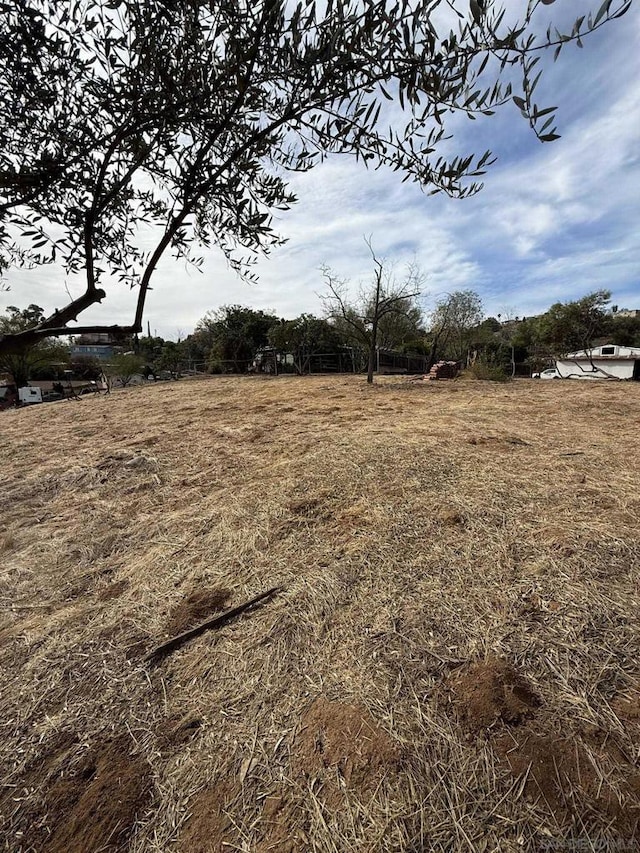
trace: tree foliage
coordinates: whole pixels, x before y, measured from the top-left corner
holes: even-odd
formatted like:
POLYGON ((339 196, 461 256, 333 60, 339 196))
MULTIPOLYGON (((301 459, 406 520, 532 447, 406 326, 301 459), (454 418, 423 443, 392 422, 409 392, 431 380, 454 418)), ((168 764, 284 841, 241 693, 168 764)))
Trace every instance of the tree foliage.
POLYGON ((156 358, 154 364, 158 371, 166 371, 172 379, 178 379, 185 367, 187 360, 184 342, 164 341, 156 358))
POLYGON ((610 291, 598 290, 576 301, 555 304, 538 320, 537 335, 538 341, 547 348, 551 355, 562 355, 568 352, 591 348, 595 339, 605 334, 610 326, 609 316, 606 309, 611 297, 610 291))
POLYGON ((275 315, 237 305, 223 307, 214 312, 209 313, 197 324, 195 336, 206 351, 210 369, 214 365, 224 361, 226 368, 233 372, 245 373, 257 350, 269 344, 268 334, 271 327, 278 322, 275 315))
POLYGON ((618 345, 636 347, 640 347, 640 316, 634 316, 623 313, 617 312, 611 315, 610 332, 612 340, 618 345))
MULTIPOLYGON (((18 388, 25 387, 34 371, 48 367, 66 365, 69 358, 68 347, 52 339, 45 338, 17 352, 3 352, 0 348, 0 372, 9 374, 18 388)), ((36 325, 44 318, 43 308, 31 303, 26 309, 20 309, 14 306, 8 306, 6 315, 0 317, 0 335, 19 333, 36 325)))
POLYGON ((144 303, 155 268, 167 250, 191 259, 192 244, 219 247, 237 270, 248 275, 253 254, 279 242, 270 216, 295 202, 286 182, 287 171, 307 171, 331 153, 349 154, 371 167, 387 166, 430 191, 465 197, 480 188, 476 181, 492 160, 490 152, 455 152, 449 119, 457 114, 486 115, 513 101, 541 141, 555 140, 554 108, 537 105, 535 95, 543 54, 557 55, 569 41, 577 41, 629 9, 630 0, 603 3, 593 14, 581 14, 571 29, 539 31, 540 13, 552 0, 530 0, 518 21, 492 0, 332 0, 325 4, 261 0, 171 2, 167 0, 23 0, 0 5, 0 239, 4 264, 60 261, 67 271, 84 275, 85 292, 19 336, 1 339, 0 347, 13 349, 43 337, 68 333, 67 325, 106 296, 105 287, 117 278, 139 290, 135 318, 123 331, 141 333, 144 303), (149 252, 141 248, 138 229, 149 225, 158 240, 149 252))
POLYGON ((104 372, 106 376, 117 379, 120 383, 122 387, 127 387, 136 375, 141 374, 144 368, 144 360, 134 353, 120 353, 113 356, 110 360, 104 367, 104 372))
POLYGON ((335 327, 324 319, 308 314, 303 314, 292 320, 282 320, 271 327, 268 332, 269 344, 278 351, 289 353, 293 356, 294 370, 301 375, 308 369, 310 361, 315 355, 336 353, 340 351, 343 341, 335 327))
POLYGON ((69 366, 72 371, 75 378, 93 381, 100 379, 104 372, 105 362, 95 356, 78 354, 71 358, 69 366))
POLYGON ((484 312, 480 296, 473 290, 453 291, 439 299, 431 315, 429 335, 430 343, 430 358, 431 364, 443 357, 458 361, 466 361, 471 346, 483 321, 484 312))

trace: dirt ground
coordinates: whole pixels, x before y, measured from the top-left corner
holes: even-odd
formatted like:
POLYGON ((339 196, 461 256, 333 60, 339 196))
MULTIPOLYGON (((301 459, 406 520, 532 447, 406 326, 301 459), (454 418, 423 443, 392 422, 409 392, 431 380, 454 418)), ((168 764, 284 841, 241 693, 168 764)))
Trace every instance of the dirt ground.
POLYGON ((519 381, 503 384, 459 380, 429 384, 388 377, 368 388, 361 377, 210 378, 122 390, 106 396, 0 412, 0 850, 27 853, 390 853, 640 849, 640 453, 640 384, 519 381), (165 640, 276 585, 281 591, 262 605, 150 662, 144 656, 165 640))

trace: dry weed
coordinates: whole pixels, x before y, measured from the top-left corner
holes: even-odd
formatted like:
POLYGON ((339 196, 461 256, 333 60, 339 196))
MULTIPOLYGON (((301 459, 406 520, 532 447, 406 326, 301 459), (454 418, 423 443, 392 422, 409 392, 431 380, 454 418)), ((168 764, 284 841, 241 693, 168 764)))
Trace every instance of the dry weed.
POLYGON ((572 844, 584 849, 636 849, 640 801, 639 647, 638 586, 640 573, 638 420, 640 385, 607 383, 415 383, 389 379, 370 388, 359 378, 223 378, 131 389, 100 398, 35 407, 1 414, 2 532, 0 575, 1 758, 0 829, 4 849, 20 853, 60 849, 141 853, 305 853, 421 853, 425 851, 536 851, 572 844), (143 663, 144 653, 182 625, 276 585, 285 591, 264 607, 191 641, 153 666, 143 663), (125 805, 119 823, 105 805, 120 796, 125 805), (52 819, 52 790, 68 820, 52 819), (85 805, 98 815, 90 831, 83 819, 85 805), (115 743, 125 770, 116 770, 115 743))

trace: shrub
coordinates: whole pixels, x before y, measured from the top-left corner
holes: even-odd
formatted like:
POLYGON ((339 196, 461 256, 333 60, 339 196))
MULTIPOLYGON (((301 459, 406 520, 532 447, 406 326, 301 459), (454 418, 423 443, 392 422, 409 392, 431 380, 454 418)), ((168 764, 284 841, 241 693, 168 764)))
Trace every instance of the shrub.
POLYGON ((512 379, 501 366, 489 365, 483 362, 476 362, 468 367, 463 373, 464 376, 472 379, 499 382, 507 382, 512 379))

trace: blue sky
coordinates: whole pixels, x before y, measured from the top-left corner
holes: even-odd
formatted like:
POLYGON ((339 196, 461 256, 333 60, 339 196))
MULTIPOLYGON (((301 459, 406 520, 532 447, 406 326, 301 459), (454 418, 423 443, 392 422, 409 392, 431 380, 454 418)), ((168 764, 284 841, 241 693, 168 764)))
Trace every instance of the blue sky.
MULTIPOLYGON (((306 175, 292 175, 291 185, 300 202, 278 218, 277 229, 289 242, 258 263, 259 283, 246 285, 228 267, 218 252, 207 254, 201 273, 167 257, 157 272, 145 313, 152 330, 170 338, 187 335, 207 311, 229 303, 274 310, 279 316, 292 317, 304 312, 322 314, 320 266, 328 265, 356 287, 370 275, 371 259, 363 238, 370 235, 377 254, 392 264, 401 279, 404 265, 416 259, 425 275, 423 306, 427 312, 442 293, 469 288, 479 292, 487 314, 531 315, 545 310, 552 302, 574 299, 598 288, 611 289, 613 304, 640 309, 640 53, 640 5, 636 2, 628 14, 587 39, 583 51, 568 45, 555 65, 545 61, 546 71, 536 92, 539 106, 558 105, 558 142, 541 145, 514 106, 507 106, 494 117, 474 122, 461 118, 454 126, 459 154, 491 148, 499 161, 488 170, 481 194, 463 201, 424 194, 416 184, 402 183, 395 172, 368 171, 348 158, 334 157, 306 175)), ((0 305, 38 303, 48 311, 63 304, 66 286, 76 296, 83 286, 54 267, 7 273, 11 291, 0 295, 0 305)), ((83 322, 131 323, 136 293, 113 283, 102 306, 83 314, 83 322)), ((559 0, 546 14, 571 14, 576 4, 559 0)))

